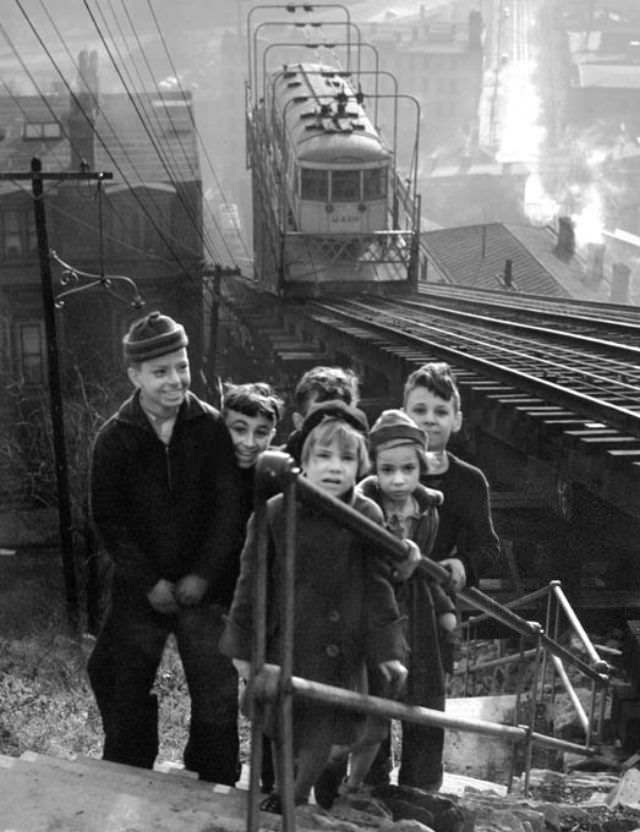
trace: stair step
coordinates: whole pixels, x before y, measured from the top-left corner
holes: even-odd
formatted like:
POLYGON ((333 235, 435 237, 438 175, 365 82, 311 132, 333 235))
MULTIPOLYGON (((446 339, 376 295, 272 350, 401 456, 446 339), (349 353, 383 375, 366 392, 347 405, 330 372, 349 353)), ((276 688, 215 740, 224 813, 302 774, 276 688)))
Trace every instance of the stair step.
POLYGON ((185 775, 146 770, 90 758, 68 760, 27 752, 20 758, 0 757, 0 816, 3 828, 18 832, 42 832, 56 828, 71 832, 123 832, 134 829, 138 832, 205 832, 213 827, 232 830, 245 828, 247 793, 229 787, 200 782, 185 775))

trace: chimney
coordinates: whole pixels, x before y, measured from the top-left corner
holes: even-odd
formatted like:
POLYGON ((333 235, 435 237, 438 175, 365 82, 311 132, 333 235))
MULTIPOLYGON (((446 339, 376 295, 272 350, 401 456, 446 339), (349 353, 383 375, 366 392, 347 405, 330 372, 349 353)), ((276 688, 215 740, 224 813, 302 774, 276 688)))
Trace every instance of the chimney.
POLYGON ((513 289, 512 259, 506 259, 505 261, 503 277, 504 282, 506 289, 513 289))
POLYGON ((468 49, 472 52, 482 50, 483 19, 481 14, 478 10, 473 10, 469 13, 468 20, 468 49))
POLYGON ((604 276, 604 265, 605 243, 594 243, 592 242, 587 244, 587 265, 585 278, 585 282, 589 285, 596 287, 601 284, 604 276))
POLYGON ((612 271, 612 278, 610 296, 610 303, 629 304, 629 289, 631 269, 623 263, 619 261, 613 264, 612 271))
POLYGON ((90 170, 95 167, 94 136, 95 121, 98 107, 98 90, 97 61, 98 55, 95 50, 90 53, 83 49, 78 58, 78 71, 75 94, 71 96, 68 127, 71 146, 71 169, 77 171, 86 163, 90 170))
POLYGON ((568 259, 572 257, 575 252, 576 244, 574 224, 570 217, 562 216, 558 218, 557 242, 555 250, 557 255, 568 259))

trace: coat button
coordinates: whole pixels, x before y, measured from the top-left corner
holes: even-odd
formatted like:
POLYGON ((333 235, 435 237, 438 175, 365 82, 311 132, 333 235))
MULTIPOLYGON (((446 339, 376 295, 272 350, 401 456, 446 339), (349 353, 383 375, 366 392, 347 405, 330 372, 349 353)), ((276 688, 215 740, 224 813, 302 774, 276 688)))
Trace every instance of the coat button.
POLYGON ((341 616, 339 611, 335 609, 328 612, 328 620, 333 623, 337 623, 341 620, 341 616))
POLYGON ((329 644, 326 648, 326 653, 330 658, 334 658, 338 657, 340 653, 340 649, 338 645, 334 644, 329 644))

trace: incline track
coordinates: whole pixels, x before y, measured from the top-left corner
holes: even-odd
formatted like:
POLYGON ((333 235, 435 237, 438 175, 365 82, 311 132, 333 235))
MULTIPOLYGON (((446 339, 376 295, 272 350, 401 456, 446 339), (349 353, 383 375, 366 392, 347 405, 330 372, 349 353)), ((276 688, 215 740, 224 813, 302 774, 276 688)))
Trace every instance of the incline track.
POLYGON ((570 300, 533 295, 527 295, 440 284, 428 284, 420 287, 417 297, 429 303, 460 309, 466 308, 489 315, 496 314, 506 319, 530 321, 535 318, 541 325, 558 326, 567 323, 573 332, 583 327, 586 334, 595 327, 601 333, 610 329, 624 337, 627 332, 637 335, 640 330, 640 308, 626 305, 594 303, 589 301, 570 300))
MULTIPOLYGON (((556 322, 553 326, 533 325, 506 319, 503 307, 492 310, 495 317, 415 300, 362 297, 307 304, 304 315, 322 325, 364 340, 373 348, 394 352, 417 363, 438 358, 456 366, 511 385, 517 389, 538 396, 541 400, 568 408, 636 437, 640 437, 640 324, 627 323, 624 341, 607 320, 589 319, 589 334, 581 332, 583 316, 574 327, 568 309, 561 326, 556 322)), ((528 319, 536 316, 528 311, 528 319)))

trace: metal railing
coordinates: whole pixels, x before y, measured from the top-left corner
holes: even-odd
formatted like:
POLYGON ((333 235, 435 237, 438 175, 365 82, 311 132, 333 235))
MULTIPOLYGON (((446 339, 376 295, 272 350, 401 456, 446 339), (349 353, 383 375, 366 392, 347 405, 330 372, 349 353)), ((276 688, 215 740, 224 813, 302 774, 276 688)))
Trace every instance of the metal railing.
MULTIPOLYGON (((265 703, 276 703, 281 731, 277 745, 281 774, 282 830, 292 832, 295 828, 293 754, 292 701, 295 696, 383 717, 500 737, 525 746, 525 791, 527 787, 533 744, 590 756, 597 751, 590 743, 595 735, 590 718, 585 721, 587 740, 583 745, 534 731, 535 707, 528 724, 507 725, 483 720, 454 717, 443 712, 358 693, 294 676, 292 672, 294 628, 293 624, 296 505, 299 501, 333 517, 338 523, 371 542, 392 561, 399 562, 406 558, 406 544, 344 503, 323 492, 301 476, 291 457, 278 451, 267 451, 260 456, 256 469, 255 523, 258 542, 253 591, 254 624, 250 680, 247 689, 248 710, 251 715, 251 752, 247 831, 256 832, 260 825, 260 779, 265 703), (284 492, 285 536, 283 576, 278 602, 282 624, 282 652, 280 666, 266 663, 267 563, 268 536, 266 499, 278 491, 284 492)), ((575 616, 565 603, 559 586, 554 582, 552 589, 586 646, 590 663, 584 661, 545 633, 540 623, 523 619, 512 610, 516 602, 503 606, 475 588, 459 591, 458 597, 521 636, 534 642, 536 680, 549 653, 558 674, 563 661, 571 664, 591 679, 598 691, 608 683, 608 667, 598 656, 575 616)), ((436 563, 424 557, 424 567, 433 579, 446 586, 450 581, 450 572, 436 563)), ((472 627, 483 617, 475 617, 467 626, 472 627)), ((526 604, 535 594, 519 601, 526 604)))
MULTIPOLYGON (((540 589, 508 603, 505 608, 513 609, 544 606, 544 630, 538 622, 530 622, 540 628, 540 634, 551 633, 532 648, 526 649, 522 635, 518 649, 494 658, 473 661, 474 647, 481 640, 477 638, 478 629, 489 619, 487 615, 472 616, 461 625, 466 641, 466 662, 456 673, 463 676, 463 696, 476 694, 475 682, 480 674, 486 679, 487 671, 516 665, 530 669, 532 678, 529 685, 523 673, 518 673, 514 717, 517 718, 524 695, 529 694, 530 719, 533 724, 539 709, 549 705, 553 713, 558 683, 567 695, 585 738, 582 748, 584 753, 591 753, 592 743, 601 741, 609 690, 609 665, 601 658, 582 625, 563 590, 559 581, 555 580, 540 589), (567 665, 582 679, 590 684, 590 704, 585 707, 570 676, 567 665), (561 629, 569 627, 569 640, 580 647, 586 659, 561 644, 561 629)), ((525 764, 525 791, 528 787, 530 764, 529 749, 525 764)), ((509 779, 513 778, 513 757, 509 779)))

